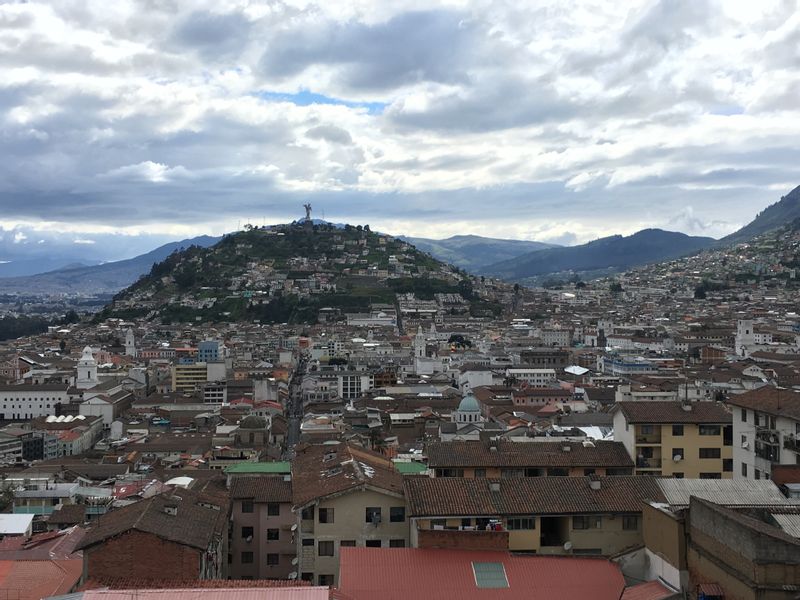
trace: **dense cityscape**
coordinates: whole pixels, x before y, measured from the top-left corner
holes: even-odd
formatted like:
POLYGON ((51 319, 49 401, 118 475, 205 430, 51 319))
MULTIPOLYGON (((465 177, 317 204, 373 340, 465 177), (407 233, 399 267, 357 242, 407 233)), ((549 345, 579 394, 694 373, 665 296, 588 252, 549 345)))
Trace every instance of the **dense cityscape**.
MULTIPOLYGON (((303 584, 323 597, 370 598, 412 593, 415 577, 434 579, 463 560, 472 561, 477 589, 546 584, 558 598, 590 597, 677 598, 693 590, 707 599, 744 582, 760 597, 793 597, 800 545, 800 321, 797 301, 800 231, 793 223, 739 242, 598 279, 583 280, 577 273, 539 288, 469 274, 367 226, 336 226, 308 217, 286 225, 245 228, 206 248, 191 246, 169 255, 99 312, 74 313, 40 334, 6 341, 1 348, 0 451, 3 473, 3 561, 35 561, 52 596, 71 589, 220 588, 220 580, 281 593, 303 584)), ((455 573, 453 583, 438 583, 447 595, 466 585, 455 573)))
POLYGON ((800 26, 800 0, 749 2, 742 0, 425 0, 172 0, 8 0, 0 2, 0 524, 0 600, 800 600, 800 26))

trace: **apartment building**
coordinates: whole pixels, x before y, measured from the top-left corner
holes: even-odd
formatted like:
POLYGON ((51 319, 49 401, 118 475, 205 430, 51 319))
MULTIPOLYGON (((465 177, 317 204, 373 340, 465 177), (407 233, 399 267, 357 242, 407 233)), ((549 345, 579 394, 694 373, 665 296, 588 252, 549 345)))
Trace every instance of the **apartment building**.
POLYGON ((718 479, 733 477, 733 459, 731 414, 722 403, 708 401, 685 403, 678 401, 625 401, 617 403, 614 409, 614 440, 622 442, 635 463, 635 474, 685 478, 718 479))
POLYGON ((510 368, 506 370, 506 377, 517 382, 526 384, 531 387, 540 388, 551 386, 556 382, 556 372, 554 369, 526 368, 510 368))
POLYGON ((730 398, 728 402, 733 408, 733 440, 734 476, 738 478, 755 479, 769 479, 774 465, 783 464, 800 465, 800 393, 794 390, 763 387, 730 398))
POLYGON ((506 550, 554 555, 573 554, 612 555, 642 544, 641 516, 644 500, 664 501, 664 497, 654 478, 638 477, 592 477, 563 477, 527 478, 510 481, 499 479, 441 478, 409 477, 404 482, 409 509, 411 545, 420 548, 454 548, 478 550, 506 550))
POLYGON ((389 459, 360 447, 340 443, 309 446, 299 449, 292 465, 293 501, 298 524, 297 549, 301 579, 321 585, 334 585, 338 583, 339 565, 339 552, 342 547, 406 547, 408 543, 408 526, 401 474, 396 471, 389 459))
MULTIPOLYGON (((229 547, 230 576, 235 579, 297 579, 298 573, 293 562, 296 556, 296 518, 292 510, 292 483, 290 474, 245 474, 231 476, 230 490, 232 527, 229 547)), ((247 466, 261 463, 243 463, 247 466)))

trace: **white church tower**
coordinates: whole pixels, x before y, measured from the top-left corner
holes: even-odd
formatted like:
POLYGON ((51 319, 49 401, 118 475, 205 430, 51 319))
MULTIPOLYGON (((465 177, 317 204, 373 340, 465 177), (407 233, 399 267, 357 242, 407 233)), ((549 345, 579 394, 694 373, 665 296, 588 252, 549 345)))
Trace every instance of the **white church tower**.
POLYGON ((86 346, 83 351, 81 358, 78 363, 77 370, 76 387, 79 389, 88 389, 96 386, 99 382, 97 376, 97 364, 93 356, 91 347, 86 346))
POLYGON ((735 344, 736 354, 743 357, 747 357, 755 348, 756 342, 756 338, 753 326, 754 324, 753 320, 746 319, 737 321, 737 331, 735 339, 735 344))
POLYGON ((132 328, 128 328, 126 332, 125 339, 125 352, 126 356, 136 357, 135 338, 132 328))
POLYGON ((421 327, 420 325, 413 341, 414 354, 415 358, 424 358, 426 349, 426 339, 421 327))

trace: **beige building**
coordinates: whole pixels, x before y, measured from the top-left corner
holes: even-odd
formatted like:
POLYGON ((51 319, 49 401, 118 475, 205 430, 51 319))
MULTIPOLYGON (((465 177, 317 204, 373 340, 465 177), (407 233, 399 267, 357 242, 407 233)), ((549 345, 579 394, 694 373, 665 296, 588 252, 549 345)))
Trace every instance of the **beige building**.
POLYGON ((627 401, 617 403, 614 409, 614 441, 622 442, 635 463, 635 474, 681 478, 724 479, 732 478, 733 472, 732 429, 731 414, 722 403, 707 401, 684 403, 677 401, 627 401))
POLYGON ((439 478, 411 477, 404 481, 409 510, 411 543, 413 547, 432 548, 457 548, 479 550, 506 550, 553 555, 566 554, 613 555, 642 545, 641 514, 644 500, 664 501, 656 479, 640 477, 593 477, 553 477, 516 479, 512 481, 499 479, 439 478))
POLYGON ((394 468, 390 460, 360 447, 340 443, 308 446, 299 450, 292 464, 294 509, 297 516, 298 531, 297 542, 298 567, 301 578, 319 585, 338 585, 339 553, 341 547, 404 547, 408 545, 409 530, 401 475, 394 468))

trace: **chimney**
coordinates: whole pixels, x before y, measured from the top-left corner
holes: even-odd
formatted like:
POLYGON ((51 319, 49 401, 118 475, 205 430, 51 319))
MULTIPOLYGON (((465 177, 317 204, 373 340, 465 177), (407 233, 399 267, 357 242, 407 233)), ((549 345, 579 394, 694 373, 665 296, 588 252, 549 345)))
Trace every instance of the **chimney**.
POLYGON ((692 406, 690 402, 683 402, 681 406, 682 409, 687 412, 691 412, 692 410, 692 406))
POLYGON ((591 489, 595 491, 600 490, 601 488, 601 481, 598 476, 597 476, 593 474, 589 476, 589 484, 591 489))
POLYGON ((500 491, 500 482, 498 481, 493 481, 489 483, 489 488, 491 492, 494 492, 499 493, 500 491))
POLYGON ((565 452, 570 452, 571 450, 571 446, 567 444, 566 444, 562 446, 562 451, 565 452))
POLYGON ((163 512, 168 515, 173 516, 177 516, 177 513, 178 509, 177 505, 165 505, 163 509, 163 512))

